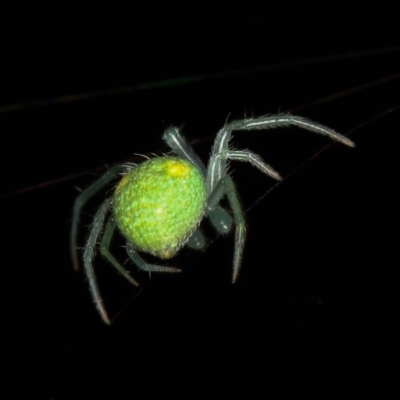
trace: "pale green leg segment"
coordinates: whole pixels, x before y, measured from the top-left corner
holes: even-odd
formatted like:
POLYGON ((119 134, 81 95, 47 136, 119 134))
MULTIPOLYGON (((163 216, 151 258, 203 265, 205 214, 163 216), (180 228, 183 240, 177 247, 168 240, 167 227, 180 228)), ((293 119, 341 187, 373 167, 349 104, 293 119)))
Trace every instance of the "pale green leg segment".
POLYGON ((104 201, 96 213, 94 219, 86 245, 83 254, 84 268, 89 284, 89 289, 97 309, 102 319, 106 324, 110 324, 110 321, 104 306, 98 287, 92 263, 97 242, 104 224, 105 219, 112 203, 112 199, 110 198, 104 201))
POLYGON ((116 228, 116 223, 113 217, 110 217, 107 223, 100 247, 101 254, 113 265, 122 276, 135 286, 139 286, 139 284, 120 263, 116 259, 111 253, 109 249, 112 238, 116 228))
POLYGON ((126 247, 127 253, 128 255, 135 264, 136 265, 141 269, 145 271, 152 272, 157 272, 176 273, 181 272, 181 269, 173 267, 162 266, 148 263, 142 258, 139 255, 131 242, 127 241, 126 247))
POLYGON ((258 155, 248 151, 229 151, 229 143, 233 131, 240 131, 263 130, 294 126, 323 135, 351 147, 355 146, 351 140, 329 128, 318 123, 305 118, 289 115, 273 115, 255 119, 250 118, 231 122, 223 127, 218 133, 213 146, 212 155, 210 159, 207 174, 207 183, 211 192, 220 179, 226 174, 226 164, 228 159, 235 159, 241 161, 248 161, 265 173, 276 179, 280 179, 279 174, 266 164, 263 161, 258 155), (226 157, 226 152, 231 153, 231 156, 226 157), (246 157, 245 153, 249 154, 246 157))
MULTIPOLYGON (((225 176, 218 182, 208 199, 207 205, 207 209, 211 211, 217 205, 224 195, 227 195, 230 206, 232 210, 235 224, 235 243, 233 269, 232 282, 234 284, 238 277, 243 256, 243 252, 246 235, 246 227, 244 215, 233 180, 229 177, 225 176)), ((211 219, 213 214, 209 214, 211 219)))

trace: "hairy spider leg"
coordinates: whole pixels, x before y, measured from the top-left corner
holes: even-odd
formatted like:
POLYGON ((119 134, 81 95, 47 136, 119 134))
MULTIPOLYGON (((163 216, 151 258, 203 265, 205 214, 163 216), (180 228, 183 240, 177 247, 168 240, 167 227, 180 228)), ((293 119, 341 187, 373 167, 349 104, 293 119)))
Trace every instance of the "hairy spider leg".
POLYGON ((242 260, 244 247, 246 236, 246 226, 244 213, 242 209, 236 189, 233 180, 228 176, 221 178, 209 196, 207 204, 207 209, 212 210, 218 205, 224 195, 227 195, 228 201, 233 213, 235 228, 235 238, 234 255, 233 268, 232 283, 236 282, 239 272, 242 260))
POLYGON ((293 126, 323 135, 327 136, 350 147, 356 146, 351 140, 331 129, 318 123, 302 117, 287 115, 276 115, 274 116, 268 116, 255 119, 250 118, 231 122, 222 128, 218 133, 213 146, 212 153, 207 171, 207 181, 209 186, 209 190, 213 190, 220 179, 226 175, 226 165, 231 155, 240 161, 246 161, 250 162, 255 166, 272 177, 274 173, 271 167, 263 163, 263 167, 267 169, 271 169, 271 173, 263 170, 258 162, 261 159, 256 155, 248 151, 230 153, 229 146, 229 141, 233 131, 248 130, 262 130, 293 126), (253 159, 254 155, 259 160, 253 159))
POLYGON ((139 284, 121 264, 117 260, 110 251, 110 245, 116 228, 116 224, 115 220, 112 215, 107 222, 106 226, 100 246, 100 251, 103 256, 116 268, 118 272, 131 283, 136 286, 140 286, 139 284))
POLYGON ((160 272, 173 273, 177 273, 181 272, 181 269, 175 267, 171 267, 158 265, 147 263, 144 259, 140 257, 133 244, 129 240, 126 243, 126 250, 128 255, 137 267, 145 271, 150 272, 160 272))
POLYGON ((101 297, 98 287, 97 282, 93 268, 92 262, 98 238, 101 233, 103 225, 112 203, 112 198, 109 198, 103 202, 96 213, 83 254, 84 268, 89 284, 89 289, 96 307, 102 319, 106 324, 110 324, 110 322, 101 297))
MULTIPOLYGON (((83 256, 85 273, 89 283, 89 289, 94 302, 99 313, 103 321, 107 324, 111 323, 107 313, 105 309, 103 301, 99 291, 97 282, 92 263, 98 239, 101 234, 104 223, 112 205, 112 198, 109 198, 104 201, 96 213, 94 219, 85 248, 83 256)), ((107 222, 105 230, 100 247, 101 254, 120 272, 122 276, 135 286, 139 286, 139 284, 119 262, 114 257, 109 250, 110 245, 116 226, 113 216, 111 216, 107 222)))
POLYGON ((70 233, 70 244, 71 254, 73 265, 74 270, 79 271, 79 261, 77 249, 77 241, 78 227, 82 210, 82 209, 87 202, 92 197, 100 190, 112 181, 118 174, 122 172, 126 172, 129 168, 125 166, 121 165, 117 165, 112 167, 97 180, 87 188, 76 198, 73 209, 71 232, 70 233))

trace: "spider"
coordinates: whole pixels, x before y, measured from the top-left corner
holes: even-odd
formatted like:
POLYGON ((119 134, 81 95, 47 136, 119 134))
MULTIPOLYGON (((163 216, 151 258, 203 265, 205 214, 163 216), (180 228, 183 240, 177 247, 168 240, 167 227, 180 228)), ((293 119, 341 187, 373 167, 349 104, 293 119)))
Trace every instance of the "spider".
POLYGON ((260 156, 248 150, 240 150, 232 149, 229 144, 233 131, 256 130, 264 130, 282 127, 294 126, 327 136, 350 147, 354 147, 354 143, 349 139, 329 128, 302 117, 287 115, 271 115, 258 118, 244 119, 226 124, 217 134, 207 168, 181 134, 177 128, 171 127, 164 130, 163 139, 176 156, 162 156, 149 159, 137 165, 117 165, 111 168, 101 177, 78 196, 74 204, 71 234, 71 249, 74 267, 78 270, 77 235, 81 209, 88 200, 117 176, 123 174, 122 178, 117 185, 112 196, 105 199, 96 212, 83 253, 84 270, 88 280, 90 292, 100 316, 106 324, 111 324, 98 288, 93 266, 93 258, 100 239, 100 252, 132 285, 139 286, 138 282, 113 255, 110 250, 110 243, 117 227, 126 240, 126 250, 129 257, 137 267, 145 271, 173 273, 180 272, 178 268, 147 263, 138 253, 149 253, 161 259, 171 259, 185 244, 198 250, 205 246, 205 239, 198 227, 204 217, 208 217, 218 233, 226 233, 235 225, 235 245, 234 249, 232 283, 237 281, 241 266, 246 235, 245 216, 240 203, 233 179, 227 174, 227 161, 238 161, 247 162, 272 178, 278 180, 282 179, 278 172, 264 162, 260 156), (234 217, 218 204, 225 195, 234 217))

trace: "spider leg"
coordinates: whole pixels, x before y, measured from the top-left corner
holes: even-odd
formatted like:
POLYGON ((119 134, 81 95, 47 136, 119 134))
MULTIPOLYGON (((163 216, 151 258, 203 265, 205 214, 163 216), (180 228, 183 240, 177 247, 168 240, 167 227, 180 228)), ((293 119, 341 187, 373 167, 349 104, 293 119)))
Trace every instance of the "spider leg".
POLYGON ((186 141, 177 128, 173 127, 170 127, 165 130, 163 135, 163 139, 174 152, 178 156, 184 159, 188 160, 192 163, 197 166, 204 176, 206 175, 206 168, 204 164, 200 159, 193 149, 186 141))
POLYGON ((99 313, 102 319, 106 324, 110 324, 110 322, 99 291, 92 263, 96 247, 97 241, 101 232, 106 217, 112 203, 112 198, 109 198, 103 202, 97 212, 96 212, 83 255, 84 266, 84 270, 88 280, 90 292, 99 313))
POLYGON ((348 146, 353 147, 355 146, 351 140, 331 129, 318 123, 302 117, 287 115, 275 115, 252 119, 245 119, 231 122, 222 128, 218 133, 214 143, 207 173, 207 181, 209 185, 209 191, 211 192, 219 180, 226 175, 226 168, 227 158, 220 156, 229 150, 229 142, 233 131, 248 130, 262 130, 273 129, 283 127, 296 126, 303 129, 327 136, 348 146))
POLYGON ((127 241, 126 247, 127 253, 128 255, 135 264, 136 265, 141 269, 145 271, 152 272, 160 272, 173 273, 177 273, 181 272, 181 269, 173 267, 162 266, 148 263, 142 258, 139 255, 131 242, 127 241))
POLYGON ((249 162, 252 165, 257 168, 262 172, 276 180, 282 180, 282 178, 278 172, 270 166, 264 162, 262 158, 258 155, 250 151, 246 150, 227 150, 221 157, 226 157, 226 160, 233 160, 245 162, 249 162))
POLYGON ((209 196, 206 209, 211 210, 217 205, 224 195, 227 195, 230 206, 232 210, 235 226, 235 242, 233 268, 232 283, 235 283, 238 277, 242 261, 244 247, 246 236, 246 227, 244 213, 242 209, 236 189, 233 181, 229 176, 225 176, 217 183, 214 189, 209 196))
POLYGON ((110 252, 110 244, 114 233, 116 228, 116 223, 113 217, 110 217, 107 223, 100 247, 101 254, 116 268, 118 272, 120 272, 122 276, 135 286, 139 286, 139 284, 129 273, 117 260, 110 252))
MULTIPOLYGON (((219 154, 219 157, 215 157, 210 162, 209 169, 211 176, 216 167, 215 165, 220 159, 227 160, 233 160, 247 162, 254 166, 267 175, 277 180, 281 180, 282 178, 279 173, 263 161, 261 157, 251 151, 245 150, 228 150, 219 154)), ((217 205, 216 207, 208 211, 208 215, 212 224, 219 233, 226 233, 230 231, 232 224, 232 217, 224 209, 217 205)), ((224 175, 226 176, 226 171, 224 175)), ((209 187, 211 187, 211 183, 209 187)))
POLYGON ((78 229, 82 207, 86 204, 88 200, 100 190, 108 184, 118 173, 126 171, 128 167, 120 165, 112 167, 103 175, 96 181, 81 193, 76 199, 74 204, 71 228, 70 235, 70 244, 71 254, 73 265, 74 270, 79 270, 79 259, 77 249, 77 239, 78 229))

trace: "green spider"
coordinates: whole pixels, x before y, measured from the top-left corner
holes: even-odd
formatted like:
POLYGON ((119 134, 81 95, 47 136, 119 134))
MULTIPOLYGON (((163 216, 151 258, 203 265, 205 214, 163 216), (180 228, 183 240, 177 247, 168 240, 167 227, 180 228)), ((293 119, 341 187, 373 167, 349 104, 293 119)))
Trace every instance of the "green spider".
POLYGON ((179 132, 177 128, 171 127, 165 130, 163 139, 176 155, 151 158, 138 165, 118 165, 111 168, 101 177, 78 196, 74 204, 71 234, 71 249, 74 266, 78 270, 77 235, 81 210, 88 200, 118 175, 122 173, 123 177, 117 185, 113 195, 104 200, 95 215, 83 254, 83 263, 91 294, 101 318, 105 323, 110 324, 98 287, 92 263, 98 242, 101 237, 100 252, 129 282, 136 286, 140 285, 112 254, 109 249, 114 232, 117 227, 126 239, 126 250, 129 257, 137 267, 145 271, 174 273, 182 271, 178 268, 151 264, 145 261, 138 252, 148 253, 163 259, 170 259, 185 245, 198 249, 204 248, 205 242, 204 236, 197 228, 204 217, 208 217, 216 230, 221 233, 227 233, 235 224, 235 241, 232 282, 236 282, 241 266, 246 234, 245 218, 233 180, 227 174, 227 161, 241 161, 248 162, 265 174, 277 180, 281 179, 280 174, 264 162, 260 156, 248 150, 235 150, 229 147, 229 143, 233 131, 248 130, 264 130, 282 127, 294 126, 327 136, 348 146, 354 147, 354 143, 349 139, 329 128, 307 119, 289 115, 273 115, 259 118, 234 121, 225 125, 217 134, 207 168, 179 132), (218 204, 226 195, 234 218, 218 204))

